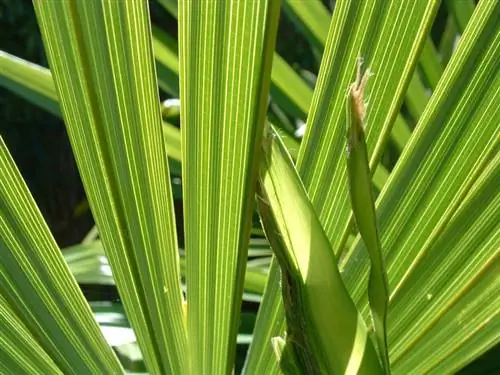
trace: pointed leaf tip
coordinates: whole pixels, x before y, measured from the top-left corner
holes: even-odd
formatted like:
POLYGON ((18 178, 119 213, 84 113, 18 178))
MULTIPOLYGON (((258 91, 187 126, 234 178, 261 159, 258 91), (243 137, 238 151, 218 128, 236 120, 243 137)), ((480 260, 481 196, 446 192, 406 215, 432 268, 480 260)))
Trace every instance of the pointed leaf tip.
POLYGON ((349 88, 350 115, 352 120, 349 123, 348 136, 349 148, 352 149, 359 142, 361 134, 364 134, 364 124, 366 112, 366 103, 364 99, 364 91, 368 80, 373 74, 369 68, 362 74, 362 66, 363 62, 362 58, 358 58, 357 63, 357 67, 356 78, 349 88))

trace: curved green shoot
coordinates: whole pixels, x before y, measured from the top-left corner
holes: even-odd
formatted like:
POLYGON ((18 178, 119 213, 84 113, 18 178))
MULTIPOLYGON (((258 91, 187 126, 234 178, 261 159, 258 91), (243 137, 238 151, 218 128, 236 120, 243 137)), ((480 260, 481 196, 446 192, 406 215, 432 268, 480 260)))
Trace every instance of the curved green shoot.
POLYGON ((285 373, 310 374, 350 373, 367 374, 383 373, 374 346, 369 338, 365 323, 358 312, 343 283, 337 265, 336 258, 289 155, 276 132, 269 126, 263 144, 263 159, 260 172, 257 201, 261 218, 265 232, 280 265, 283 300, 287 324, 287 331, 283 341, 275 340, 275 350, 282 354, 280 364, 285 373), (294 216, 288 215, 293 210, 294 216))
POLYGON ((352 207, 358 230, 364 242, 370 257, 371 263, 368 290, 369 302, 380 356, 386 373, 390 373, 390 365, 388 356, 386 326, 389 294, 387 277, 380 242, 376 218, 374 196, 371 188, 369 160, 365 137, 365 115, 366 107, 363 96, 366 83, 371 74, 368 68, 361 77, 361 60, 358 60, 356 81, 351 85, 347 100, 347 160, 349 188, 352 207))

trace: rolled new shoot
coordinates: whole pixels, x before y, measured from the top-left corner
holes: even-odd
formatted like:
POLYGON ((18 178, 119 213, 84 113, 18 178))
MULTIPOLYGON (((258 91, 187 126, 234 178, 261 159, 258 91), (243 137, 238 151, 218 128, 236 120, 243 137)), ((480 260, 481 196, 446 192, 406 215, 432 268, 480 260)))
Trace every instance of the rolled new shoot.
POLYGON ((358 60, 356 81, 350 87, 347 102, 347 163, 349 182, 349 188, 353 212, 359 232, 362 237, 371 260, 371 268, 368 289, 368 295, 375 331, 375 335, 379 351, 379 355, 386 373, 390 373, 390 366, 387 349, 386 322, 388 303, 388 285, 383 256, 380 244, 375 211, 375 206, 372 189, 368 155, 364 133, 365 125, 366 104, 364 100, 364 92, 368 79, 372 74, 369 69, 362 75, 361 70, 361 61, 358 60))
POLYGON ((282 290, 287 323, 287 331, 284 345, 278 345, 282 354, 280 364, 285 372, 297 366, 298 373, 311 374, 349 373, 368 374, 383 373, 374 347, 368 335, 366 326, 349 295, 341 279, 333 251, 313 208, 290 157, 280 138, 270 126, 264 143, 258 190, 259 198, 257 202, 264 230, 274 252, 279 262, 282 273, 282 290))

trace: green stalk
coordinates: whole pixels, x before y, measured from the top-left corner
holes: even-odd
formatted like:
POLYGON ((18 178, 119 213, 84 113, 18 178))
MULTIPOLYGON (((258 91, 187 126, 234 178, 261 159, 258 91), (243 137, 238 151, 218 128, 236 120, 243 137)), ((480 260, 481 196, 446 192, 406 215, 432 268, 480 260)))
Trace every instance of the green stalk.
POLYGON ((364 92, 367 81, 371 74, 370 69, 366 70, 362 77, 361 72, 361 61, 358 60, 356 81, 351 85, 347 101, 348 138, 347 143, 347 162, 349 182, 349 186, 352 208, 359 232, 364 241, 371 260, 371 267, 368 290, 369 300, 380 357, 386 373, 390 373, 390 366, 387 347, 386 322, 388 303, 388 283, 382 254, 377 225, 374 200, 371 184, 369 161, 364 131, 365 123, 365 114, 366 108, 363 97, 364 92))

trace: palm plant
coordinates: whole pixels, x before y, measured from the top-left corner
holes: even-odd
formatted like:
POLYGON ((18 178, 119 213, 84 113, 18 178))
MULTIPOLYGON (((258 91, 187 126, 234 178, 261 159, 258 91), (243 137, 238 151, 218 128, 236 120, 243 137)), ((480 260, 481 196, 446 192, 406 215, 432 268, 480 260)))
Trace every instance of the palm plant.
POLYGON ((123 374, 124 368, 106 341, 75 280, 87 277, 70 263, 107 255, 117 288, 150 374, 221 374, 233 371, 241 301, 244 293, 263 294, 243 372, 247 374, 300 373, 448 373, 456 371, 498 342, 500 301, 497 269, 499 242, 498 145, 499 91, 500 5, 496 0, 482 0, 474 9, 473 2, 447 2, 451 20, 446 30, 452 36, 436 47, 428 34, 440 2, 337 1, 332 19, 320 1, 299 2, 286 0, 282 7, 322 57, 314 91, 274 50, 281 3, 272 1, 204 2, 161 1, 179 20, 179 44, 150 24, 147 2, 79 1, 34 2, 51 72, 1 52, 0 83, 48 110, 63 117, 101 240, 91 234, 84 245, 67 250, 65 261, 2 140, 0 147, 0 344, 0 372, 8 374, 123 374), (173 209, 171 175, 182 175, 185 251, 179 252, 173 209), (246 261, 249 251, 267 252, 250 234, 261 230, 254 224, 254 206, 258 207, 262 225, 275 256, 266 268, 246 261), (181 130, 168 123, 169 108, 160 108, 157 86, 180 99, 181 130), (391 174, 380 161, 387 143, 393 145, 401 154, 391 174), (359 55, 375 75, 367 81, 356 80, 359 55), (366 111, 351 111, 351 99, 362 92, 368 100, 366 111), (308 122, 300 147, 290 117, 308 122), (462 35, 453 55, 450 50, 457 32, 462 35), (378 195, 374 204, 370 179, 378 195), (346 157, 346 135, 351 139, 346 157))

